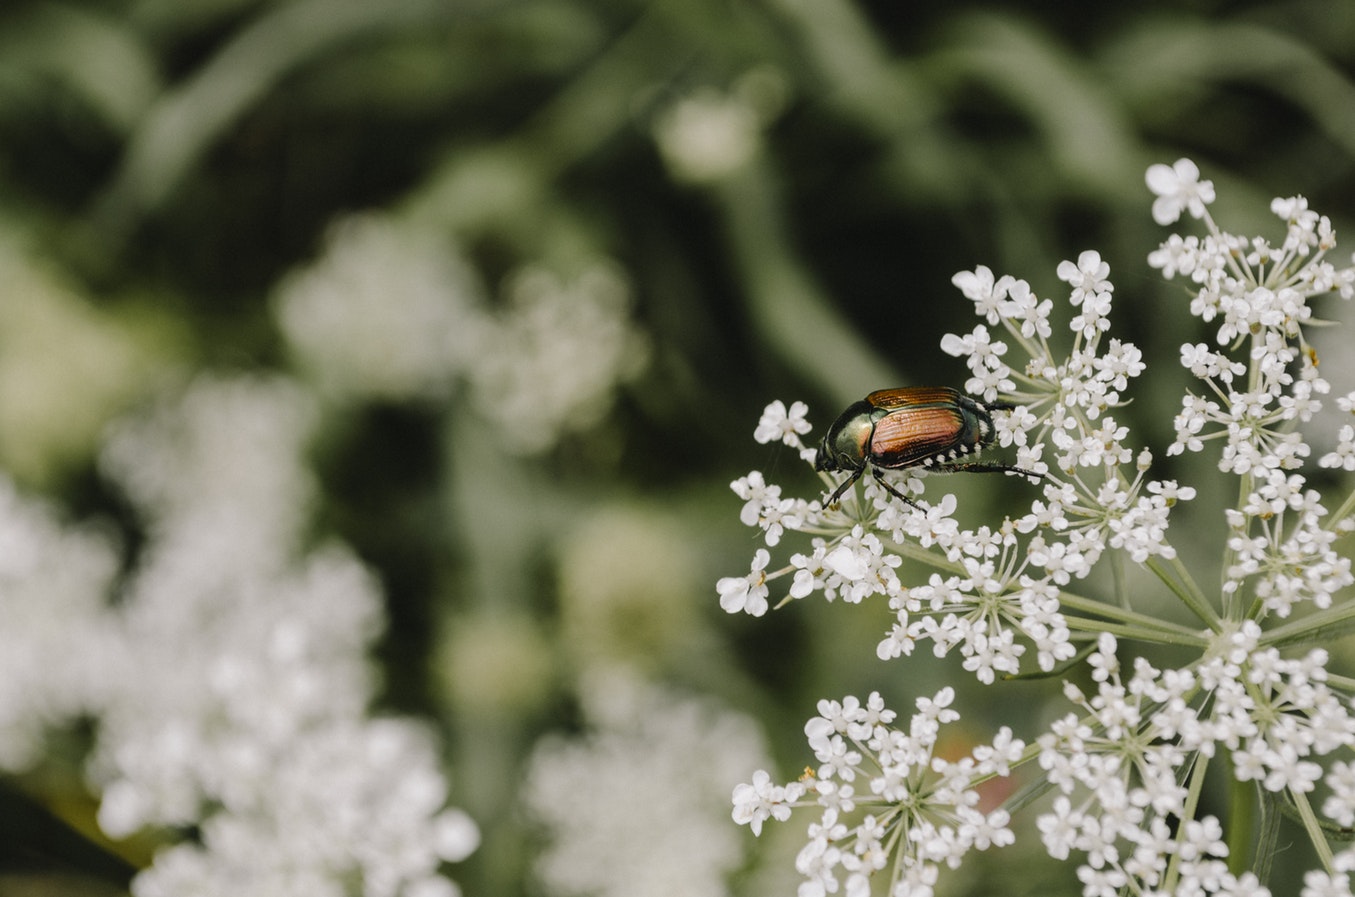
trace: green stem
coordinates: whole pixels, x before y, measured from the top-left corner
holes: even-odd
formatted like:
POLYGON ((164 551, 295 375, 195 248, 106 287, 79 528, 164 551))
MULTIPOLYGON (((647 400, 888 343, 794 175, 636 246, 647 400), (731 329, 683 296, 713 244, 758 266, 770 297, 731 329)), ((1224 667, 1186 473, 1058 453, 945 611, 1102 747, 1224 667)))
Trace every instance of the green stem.
POLYGON ((1332 530, 1343 520, 1355 511, 1355 488, 1347 496, 1336 512, 1328 516, 1323 525, 1327 529, 1332 530))
POLYGON ((1150 628, 1109 622, 1101 620, 1091 620, 1075 617, 1064 617, 1070 629, 1093 633, 1109 633, 1119 638, 1158 644, 1169 644, 1183 647, 1204 648, 1209 641, 1196 633, 1175 633, 1156 628, 1150 628))
MULTIPOLYGON (((1260 795, 1261 823, 1257 838, 1254 861, 1252 870, 1262 885, 1268 885, 1269 878, 1278 846, 1278 837, 1282 815, 1278 798, 1274 793, 1263 789, 1258 789, 1260 795)), ((1230 854, 1230 871, 1235 862, 1230 854)), ((1243 870, 1238 870, 1233 873, 1239 876, 1243 870)))
POLYGON ((1337 606, 1314 613, 1266 632, 1260 640, 1260 645, 1282 647, 1316 641, 1332 642, 1355 629, 1355 602, 1345 602, 1337 606))
POLYGON ((1120 606, 1126 608, 1130 607, 1130 602, 1122 552, 1113 550, 1110 554, 1109 560, 1111 567, 1113 582, 1113 587, 1120 606))
MULTIPOLYGON (((1236 876, 1242 875, 1248 868, 1251 851, 1251 840, 1257 806, 1253 796, 1253 783, 1237 780, 1234 776, 1230 783, 1228 833, 1227 841, 1229 850, 1228 859, 1229 871, 1236 876)), ((1234 765, 1230 756, 1229 768, 1234 765)), ((1258 850, 1258 856, 1262 853, 1258 850)))
MULTIPOLYGON (((1208 765, 1208 758, 1202 754, 1196 753, 1188 794, 1182 814, 1182 820, 1194 820, 1202 791, 1205 775, 1208 765)), ((1164 880, 1163 893, 1174 893, 1179 873, 1180 850, 1174 851, 1164 880)), ((1179 846, 1186 836, 1186 825, 1178 825, 1176 840, 1179 846)))
POLYGON ((1173 622, 1162 620, 1156 617, 1090 599, 1074 593, 1061 591, 1058 596, 1062 608, 1117 621, 1124 624, 1130 624, 1153 630, 1165 636, 1180 637, 1188 640, 1185 644, 1206 644, 1208 640, 1197 631, 1173 622))
POLYGON ((1215 632, 1221 631, 1221 622, 1189 572, 1177 558, 1172 559, 1172 572, 1165 569, 1160 558, 1150 558, 1145 564, 1203 623, 1215 632))
POLYGON ((1322 862, 1325 870, 1330 874, 1335 872, 1334 861, 1330 846, 1310 804, 1306 794, 1294 792, 1291 788, 1289 793, 1315 850, 1322 862))
POLYGON ((892 543, 898 554, 911 560, 926 564, 940 570, 961 574, 965 572, 963 564, 949 560, 932 549, 924 547, 911 541, 900 543, 892 543))

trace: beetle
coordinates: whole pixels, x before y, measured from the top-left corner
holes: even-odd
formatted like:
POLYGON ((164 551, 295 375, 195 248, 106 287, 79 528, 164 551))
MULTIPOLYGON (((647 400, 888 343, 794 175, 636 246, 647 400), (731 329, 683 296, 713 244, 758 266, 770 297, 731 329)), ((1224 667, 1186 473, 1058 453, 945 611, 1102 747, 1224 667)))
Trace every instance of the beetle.
POLYGON ((847 408, 827 430, 818 451, 814 467, 819 471, 851 471, 851 475, 832 492, 823 506, 831 506, 868 470, 889 493, 918 509, 916 503, 882 478, 880 471, 918 467, 941 472, 1010 472, 1040 479, 1045 475, 1011 465, 959 460, 991 445, 996 438, 992 411, 1013 409, 1017 406, 1005 401, 981 402, 950 387, 905 387, 875 391, 847 408))

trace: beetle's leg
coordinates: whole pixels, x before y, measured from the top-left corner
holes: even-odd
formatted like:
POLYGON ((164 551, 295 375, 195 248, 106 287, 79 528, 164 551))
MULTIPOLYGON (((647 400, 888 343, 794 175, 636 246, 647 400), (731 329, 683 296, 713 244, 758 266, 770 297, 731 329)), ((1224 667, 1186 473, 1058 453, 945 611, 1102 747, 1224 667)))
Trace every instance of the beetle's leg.
POLYGON ((836 505, 841 496, 863 475, 865 468, 863 467, 853 472, 851 476, 842 483, 828 496, 823 505, 824 508, 830 507, 836 505))
POLYGON ((920 506, 912 499, 900 491, 886 480, 879 474, 878 470, 872 469, 872 473, 875 479, 885 490, 914 508, 922 511, 920 506))
POLYGON ((985 462, 973 462, 963 464, 949 465, 933 468, 935 470, 943 472, 1008 472, 1038 479, 1045 479, 1047 475, 1014 466, 997 463, 985 462))

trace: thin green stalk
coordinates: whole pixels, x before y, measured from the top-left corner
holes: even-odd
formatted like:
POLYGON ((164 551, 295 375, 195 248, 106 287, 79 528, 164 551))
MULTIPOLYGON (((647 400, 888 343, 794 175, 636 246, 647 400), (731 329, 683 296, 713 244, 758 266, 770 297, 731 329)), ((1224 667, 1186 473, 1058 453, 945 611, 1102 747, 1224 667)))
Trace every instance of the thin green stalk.
POLYGON ((1189 639, 1184 644, 1205 644, 1208 640, 1197 630, 1149 615, 1101 602, 1073 593, 1061 591, 1058 597, 1063 608, 1153 630, 1164 635, 1189 639))
MULTIPOLYGON (((1233 777, 1229 789, 1229 810, 1227 843, 1229 850, 1228 858, 1229 870, 1234 876, 1239 876, 1248 870, 1251 857, 1251 841, 1257 807, 1253 792, 1255 788, 1251 782, 1240 781, 1233 777)), ((1230 759, 1229 766, 1233 766, 1229 752, 1230 759)))
POLYGON ((1129 593, 1124 565, 1123 554, 1118 551, 1112 551, 1109 560, 1111 567, 1114 591, 1120 606, 1127 609, 1130 605, 1129 593))
POLYGON ((1221 621, 1190 575, 1178 559, 1173 559, 1173 570, 1180 578, 1172 576, 1164 566, 1159 558, 1150 558, 1145 564, 1202 622, 1216 633, 1222 629, 1221 621))
POLYGON ((1260 640, 1260 645, 1282 647, 1320 640, 1325 643, 1331 642, 1355 629, 1355 602, 1344 602, 1339 605, 1306 616, 1265 632, 1260 640))
MULTIPOLYGON (((1261 825, 1257 837, 1255 855, 1252 870, 1262 885, 1268 885, 1270 875, 1275 855, 1278 849, 1278 838, 1282 816, 1278 799, 1274 792, 1258 788, 1260 796, 1261 825)), ((1234 860, 1230 854, 1230 870, 1234 860)), ((1242 874, 1239 870, 1233 874, 1242 874)))
POLYGON ((1159 644, 1169 644, 1183 647, 1204 648, 1209 641, 1197 633, 1180 633, 1133 625, 1112 623, 1101 620, 1091 620, 1075 617, 1064 617, 1070 629, 1094 633, 1106 632, 1120 638, 1159 644))
POLYGON ((1355 511, 1355 489, 1353 489, 1334 513, 1328 516, 1323 525, 1327 529, 1333 529, 1343 520, 1355 511))
POLYGON ((1315 850, 1323 864, 1323 868, 1330 874, 1335 872, 1334 859, 1330 846, 1320 824, 1317 819, 1306 794, 1294 792, 1291 788, 1289 792, 1292 799, 1315 850))
POLYGON ((951 561, 933 549, 925 547, 910 541, 906 541, 902 543, 892 543, 897 553, 906 558, 926 564, 940 570, 961 574, 965 571, 963 564, 951 561))
MULTIPOLYGON (((1196 819, 1196 812, 1202 791, 1205 775, 1208 765, 1208 758, 1202 754, 1196 753, 1186 802, 1182 812, 1182 818, 1187 820, 1196 819)), ((1163 884, 1163 893, 1173 893, 1177 882, 1181 854, 1179 850, 1173 852, 1163 884)), ((1176 836, 1178 846, 1184 841, 1187 826, 1179 825, 1176 836)))

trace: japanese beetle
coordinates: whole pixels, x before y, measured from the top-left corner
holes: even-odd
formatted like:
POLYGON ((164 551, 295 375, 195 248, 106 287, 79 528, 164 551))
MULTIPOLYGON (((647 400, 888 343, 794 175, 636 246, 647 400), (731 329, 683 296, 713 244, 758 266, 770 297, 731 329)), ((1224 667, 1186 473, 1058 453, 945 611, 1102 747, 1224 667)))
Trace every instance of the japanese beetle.
POLYGON ((817 471, 851 471, 851 476, 834 490, 824 504, 831 507, 868 469, 885 490, 916 508, 917 504, 882 478, 878 471, 918 467, 941 472, 1009 472, 1042 479, 1042 474, 1005 464, 958 461, 991 445, 996 437, 991 412, 1017 407, 1004 401, 983 403, 950 387, 906 387, 876 391, 848 407, 828 429, 818 450, 815 466, 817 471))

